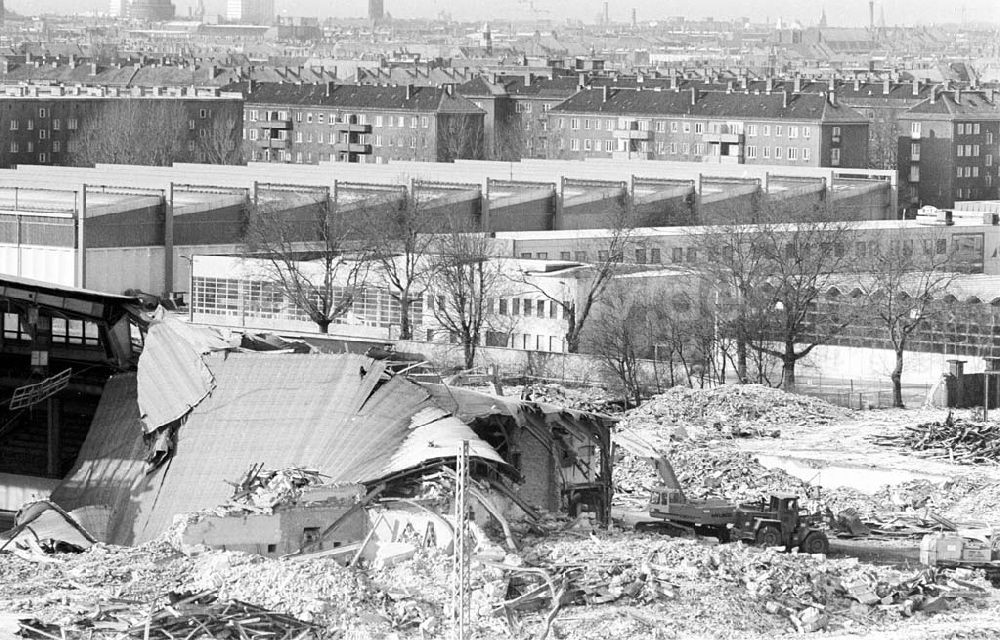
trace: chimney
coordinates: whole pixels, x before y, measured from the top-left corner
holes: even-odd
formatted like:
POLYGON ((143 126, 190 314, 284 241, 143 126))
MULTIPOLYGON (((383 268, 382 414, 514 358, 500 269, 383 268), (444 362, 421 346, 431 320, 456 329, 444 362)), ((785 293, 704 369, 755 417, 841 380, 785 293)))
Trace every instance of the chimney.
POLYGON ((414 89, 414 85, 408 83, 405 87, 405 99, 408 101, 412 100, 413 96, 414 89))
POLYGON ((692 87, 691 90, 691 104, 692 106, 696 105, 696 104, 698 97, 698 91, 696 87, 692 87))
POLYGON ((766 80, 765 87, 766 95, 770 95, 773 89, 773 78, 769 75, 766 80))
POLYGON ((670 80, 669 85, 670 89, 675 91, 678 90, 678 80, 675 72, 671 69, 670 76, 670 80))
POLYGON ((801 92, 801 78, 797 73, 794 78, 793 88, 793 92, 797 94, 801 92))
POLYGON ((746 93, 749 89, 748 79, 747 75, 742 75, 742 73, 740 77, 740 81, 741 89, 746 93))
POLYGON ((605 84, 602 88, 602 92, 603 102, 607 102, 609 98, 609 87, 605 84))
POLYGON ((69 56, 68 65, 70 69, 75 69, 77 62, 76 58, 74 54, 70 54, 69 56))
POLYGON ((891 88, 891 82, 888 78, 883 81, 883 94, 887 96, 890 94, 891 88))
POLYGON ((859 92, 860 90, 860 77, 856 75, 854 79, 854 89, 855 93, 859 92))
POLYGON ((912 81, 912 96, 917 97, 920 91, 920 82, 918 78, 914 77, 912 81))
POLYGON ((247 92, 248 94, 252 94, 254 92, 255 88, 255 82, 252 78, 248 78, 247 81, 247 92))
POLYGON ((96 63, 91 63, 90 66, 90 71, 89 75, 94 76, 96 76, 98 72, 97 65, 96 63))
POLYGON ((827 92, 827 97, 830 104, 835 107, 837 106, 836 94, 834 91, 831 91, 827 92))
POLYGON ((937 95, 937 87, 932 87, 932 89, 930 97, 930 101, 931 105, 936 103, 937 95))
POLYGON ((733 92, 733 86, 734 84, 732 80, 728 80, 730 81, 727 81, 726 92, 728 94, 732 94, 733 92))
POLYGON ((831 76, 828 85, 828 92, 830 93, 834 93, 836 89, 836 81, 835 76, 831 76))
POLYGON ((782 92, 783 104, 783 108, 786 109, 788 108, 788 99, 789 95, 787 90, 783 91, 782 92))
POLYGON ((986 88, 985 91, 985 96, 986 100, 992 104, 994 101, 994 89, 992 88, 986 88))
POLYGON ((449 83, 444 85, 445 93, 449 96, 453 96, 454 84, 449 83))
POLYGON ((578 78, 578 83, 577 87, 579 91, 586 87, 586 79, 584 73, 579 73, 578 78))
POLYGON ((326 82, 326 97, 330 97, 334 91, 336 86, 336 82, 331 80, 326 82))

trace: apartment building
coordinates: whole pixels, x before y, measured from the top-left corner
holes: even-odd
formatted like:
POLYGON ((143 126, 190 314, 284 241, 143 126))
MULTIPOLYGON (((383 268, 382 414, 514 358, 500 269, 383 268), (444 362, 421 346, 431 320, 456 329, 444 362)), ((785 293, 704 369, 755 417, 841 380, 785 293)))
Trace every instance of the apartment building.
POLYGON ((216 146, 221 153, 212 156, 235 154, 242 126, 243 108, 241 96, 212 89, 197 89, 193 87, 139 88, 60 86, 0 86, 0 128, 3 132, 3 141, 0 145, 0 167, 6 168, 21 164, 62 165, 73 163, 73 155, 81 141, 78 136, 90 120, 99 118, 106 111, 126 104, 142 118, 144 113, 150 118, 161 117, 166 111, 176 118, 176 133, 180 140, 177 147, 182 155, 174 160, 193 162, 219 162, 219 157, 209 157, 209 146, 216 146), (181 105, 182 112, 163 109, 168 106, 181 105))
POLYGON ((648 159, 724 164, 762 164, 782 166, 866 167, 868 163, 868 122, 862 114, 839 103, 832 93, 826 95, 783 92, 702 91, 695 87, 686 90, 642 89, 619 89, 604 86, 582 90, 548 111, 547 134, 547 157, 552 158, 579 159, 587 158, 648 159))
POLYGON ((325 161, 380 164, 394 161, 420 161, 447 162, 456 159, 480 159, 484 157, 484 112, 462 96, 456 94, 451 87, 352 85, 330 84, 251 83, 230 86, 245 94, 245 137, 250 150, 250 160, 314 164, 325 161))
POLYGON ((927 205, 950 209, 957 201, 998 199, 998 160, 1000 154, 1000 109, 993 91, 955 90, 946 92, 936 90, 928 99, 899 116, 903 131, 899 138, 900 201, 915 209, 927 205))

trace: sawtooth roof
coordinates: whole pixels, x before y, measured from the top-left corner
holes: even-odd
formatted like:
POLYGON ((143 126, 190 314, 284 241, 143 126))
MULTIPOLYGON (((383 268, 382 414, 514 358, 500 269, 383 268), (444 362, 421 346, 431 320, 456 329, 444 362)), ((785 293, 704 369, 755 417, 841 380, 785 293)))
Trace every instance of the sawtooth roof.
POLYGON ((224 90, 242 92, 248 104, 319 106, 348 109, 370 109, 446 113, 482 114, 482 110, 461 95, 449 94, 444 88, 421 86, 340 85, 314 84, 264 83, 255 85, 251 92, 244 83, 227 85, 224 90))

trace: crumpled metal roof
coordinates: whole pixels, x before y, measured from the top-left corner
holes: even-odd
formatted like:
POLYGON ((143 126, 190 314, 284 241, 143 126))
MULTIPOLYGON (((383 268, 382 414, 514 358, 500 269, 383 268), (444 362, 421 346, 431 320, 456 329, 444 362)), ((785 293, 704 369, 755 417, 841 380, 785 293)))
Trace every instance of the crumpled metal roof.
MULTIPOLYGON (((384 377, 384 362, 353 354, 273 354, 249 352, 215 353, 204 356, 204 363, 214 376, 214 388, 189 414, 178 431, 176 449, 169 462, 139 481, 102 458, 111 454, 109 432, 130 443, 142 434, 132 426, 134 434, 122 433, 122 425, 95 421, 77 465, 67 482, 79 485, 75 490, 65 489, 59 493, 72 498, 72 508, 112 499, 122 506, 114 512, 129 522, 112 523, 116 543, 141 543, 167 530, 176 514, 214 507, 227 501, 233 490, 225 481, 237 481, 252 464, 262 463, 269 468, 307 466, 329 476, 331 482, 371 483, 456 455, 460 441, 470 440, 470 454, 514 474, 492 447, 435 401, 424 387, 401 376, 384 377), (127 474, 137 488, 125 495, 120 491, 127 474)), ((141 448, 125 465, 131 465, 145 453, 141 448)))
POLYGON ((185 416, 206 397, 214 385, 213 375, 203 360, 203 355, 211 351, 232 348, 216 331, 207 328, 193 327, 174 318, 151 322, 146 335, 143 351, 139 359, 137 380, 138 390, 137 398, 144 431, 150 433, 185 416))

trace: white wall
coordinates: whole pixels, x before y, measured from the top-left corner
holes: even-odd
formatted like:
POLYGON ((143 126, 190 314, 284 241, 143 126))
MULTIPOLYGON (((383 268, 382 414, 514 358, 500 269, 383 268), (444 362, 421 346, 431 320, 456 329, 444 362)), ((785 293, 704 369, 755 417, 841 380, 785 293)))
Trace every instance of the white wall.
POLYGON ((0 273, 28 278, 69 286, 75 286, 75 249, 70 248, 24 245, 0 244, 0 273))

